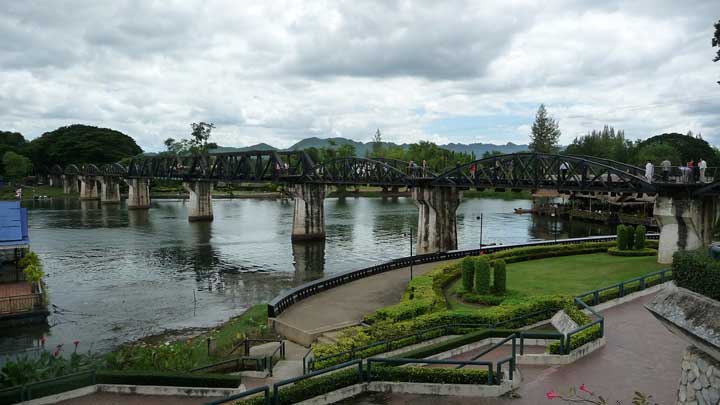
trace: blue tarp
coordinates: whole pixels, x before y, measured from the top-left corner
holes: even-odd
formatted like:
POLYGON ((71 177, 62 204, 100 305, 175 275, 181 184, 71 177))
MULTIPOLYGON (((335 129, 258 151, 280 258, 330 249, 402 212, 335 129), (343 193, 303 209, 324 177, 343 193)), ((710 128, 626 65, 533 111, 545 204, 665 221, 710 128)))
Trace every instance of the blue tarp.
POLYGON ((27 210, 20 207, 20 201, 2 201, 0 204, 0 246, 20 246, 29 244, 27 210))

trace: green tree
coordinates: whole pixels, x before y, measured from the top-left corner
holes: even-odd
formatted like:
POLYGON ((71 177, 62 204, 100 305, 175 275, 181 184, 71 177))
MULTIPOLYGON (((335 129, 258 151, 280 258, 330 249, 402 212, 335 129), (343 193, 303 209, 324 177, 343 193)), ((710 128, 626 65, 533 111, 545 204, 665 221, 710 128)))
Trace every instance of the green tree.
POLYGON ((657 135, 640 142, 637 145, 638 154, 648 146, 658 144, 665 144, 674 150, 675 153, 679 155, 679 162, 672 160, 673 165, 684 164, 690 160, 698 161, 701 158, 706 160, 709 167, 713 167, 720 166, 720 161, 713 148, 705 140, 679 133, 664 133, 666 134, 657 135))
POLYGON ((558 122, 548 115, 547 111, 543 103, 541 104, 536 114, 535 120, 532 126, 531 142, 528 149, 532 152, 545 153, 556 153, 559 149, 558 143, 561 133, 558 122))
POLYGON ((48 132, 30 142, 25 151, 31 159, 34 167, 38 170, 45 170, 55 164, 64 167, 69 164, 94 163, 100 165, 118 162, 124 158, 135 156, 142 153, 142 149, 138 146, 132 138, 116 130, 83 125, 71 125, 48 132))
POLYGON ((32 167, 31 160, 10 150, 3 155, 2 162, 5 169, 5 175, 16 180, 20 179, 30 174, 32 167))
POLYGON ((475 260, 471 257, 467 256, 461 260, 462 279, 462 283, 463 289, 467 292, 473 291, 473 282, 475 270, 475 260))
MULTIPOLYGON (((24 155, 25 153, 24 149, 27 147, 27 143, 25 139, 22 134, 15 132, 0 131, 0 157, 4 156, 6 152, 10 151, 14 152, 18 154, 24 155)), ((0 174, 5 174, 4 168, 1 164, 1 158, 0 161, 0 174)))
POLYGON ((635 237, 634 248, 637 250, 641 250, 645 249, 645 238, 646 230, 645 226, 641 225, 639 225, 636 229, 635 233, 635 237))
POLYGON ((670 145, 665 143, 651 143, 653 144, 648 144, 639 148, 638 149, 634 163, 642 167, 648 161, 652 162, 654 165, 658 165, 666 159, 670 161, 672 165, 679 166, 685 163, 681 161, 681 153, 670 145))
POLYGON ((475 278, 474 282, 475 292, 479 294, 488 294, 490 291, 490 267, 489 260, 484 257, 480 257, 476 260, 475 267, 475 278))
POLYGON ((482 156, 482 159, 490 158, 490 157, 503 155, 504 153, 500 151, 496 150, 491 150, 493 151, 485 151, 482 156))
POLYGON ((380 131, 378 127, 373 138, 371 157, 384 157, 382 140, 382 136, 380 131))
POLYGON ((635 230, 633 226, 631 225, 626 225, 625 227, 625 231, 626 235, 625 238, 627 242, 627 249, 631 251, 634 247, 635 235, 635 230))
POLYGON ((198 122, 200 123, 192 123, 191 126, 192 130, 190 139, 188 142, 188 144, 190 151, 195 152, 206 153, 210 147, 208 142, 211 135, 212 131, 215 127, 213 123, 198 122))
MULTIPOLYGON (((715 27, 715 31, 714 36, 712 40, 712 46, 715 47, 720 47, 720 20, 713 26, 715 27)), ((716 62, 720 61, 720 48, 717 52, 716 56, 714 57, 713 61, 716 62)), ((718 81, 718 84, 720 84, 720 81, 718 81)))
POLYGON ((618 225, 616 230, 617 234, 616 241, 618 250, 626 250, 628 245, 627 238, 627 234, 625 225, 620 224, 622 225, 618 225))
POLYGON ((506 264, 505 260, 499 259, 494 262, 493 269, 493 276, 494 281, 493 284, 493 288, 494 292, 498 294, 502 294, 506 292, 506 277, 506 264))
POLYGON ((354 145, 350 144, 342 144, 337 150, 337 156, 340 158, 346 158, 355 157, 356 155, 356 150, 354 145))
POLYGON ((563 153, 573 155, 584 155, 598 157, 623 162, 629 163, 634 153, 634 144, 630 141, 626 139, 623 130, 616 130, 612 127, 607 125, 601 130, 593 130, 589 133, 583 136, 575 138, 571 144, 569 144, 563 153))

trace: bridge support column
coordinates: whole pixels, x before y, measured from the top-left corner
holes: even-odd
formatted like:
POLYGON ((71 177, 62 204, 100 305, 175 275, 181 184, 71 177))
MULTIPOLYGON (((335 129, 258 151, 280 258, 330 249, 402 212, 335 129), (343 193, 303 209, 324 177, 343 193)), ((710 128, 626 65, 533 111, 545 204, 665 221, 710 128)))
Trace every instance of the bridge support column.
POLYGON ((95 177, 83 176, 79 176, 80 184, 80 200, 86 201, 91 200, 99 200, 98 183, 95 177))
POLYGON ((78 180, 77 176, 71 175, 62 175, 63 191, 64 194, 70 194, 79 192, 78 180))
POLYGON ((294 197, 295 201, 292 235, 291 237, 293 241, 308 240, 321 240, 325 239, 324 221, 324 201, 326 190, 326 186, 317 184, 299 184, 292 186, 289 190, 290 194, 294 197))
POLYGON ((712 240, 712 233, 715 224, 720 215, 720 204, 717 198, 707 197, 693 199, 657 196, 654 208, 654 215, 660 227, 660 237, 658 253, 658 263, 668 264, 672 262, 672 254, 679 250, 690 250, 697 249, 709 244, 712 240))
POLYGON ((417 233, 416 253, 421 254, 453 250, 457 249, 456 210, 460 202, 461 192, 453 187, 414 187, 412 191, 412 196, 419 210, 417 233))
POLYGON ((212 207, 212 194, 213 184, 210 182, 195 181, 193 182, 183 182, 183 186, 189 193, 189 197, 190 207, 188 221, 211 221, 214 219, 212 207))
POLYGON ((150 209, 150 201, 149 180, 141 178, 132 178, 130 179, 125 179, 125 181, 128 186, 128 194, 127 207, 129 210, 140 209, 150 209))
POLYGON ((100 198, 102 204, 111 204, 120 203, 120 187, 119 180, 116 178, 108 176, 103 176, 99 178, 99 182, 101 187, 100 198))

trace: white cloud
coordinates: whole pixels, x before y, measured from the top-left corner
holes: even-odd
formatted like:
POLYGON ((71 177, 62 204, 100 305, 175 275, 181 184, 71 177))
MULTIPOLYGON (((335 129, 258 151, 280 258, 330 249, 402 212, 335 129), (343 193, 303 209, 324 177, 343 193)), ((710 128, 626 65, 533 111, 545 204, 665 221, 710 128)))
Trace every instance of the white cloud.
POLYGON ((647 137, 667 130, 702 132, 705 138, 720 144, 718 110, 720 106, 719 65, 711 62, 713 51, 709 46, 713 21, 719 17, 716 0, 696 1, 691 5, 669 1, 558 1, 546 6, 534 1, 461 2, 403 1, 396 2, 296 1, 248 4, 228 1, 158 3, 139 0, 99 3, 79 0, 53 3, 26 1, 3 4, 0 22, 0 130, 19 130, 31 139, 58 126, 77 122, 116 128, 134 137, 145 150, 160 150, 163 138, 188 136, 191 121, 215 121, 217 142, 230 147, 265 142, 285 147, 307 136, 342 136, 368 141, 379 127, 386 139, 399 142, 430 140, 437 142, 527 142, 528 129, 538 103, 544 103, 561 124, 562 142, 606 124, 625 129, 629 137, 647 137), (428 129, 438 118, 510 116, 528 123, 472 128, 468 131, 428 129))

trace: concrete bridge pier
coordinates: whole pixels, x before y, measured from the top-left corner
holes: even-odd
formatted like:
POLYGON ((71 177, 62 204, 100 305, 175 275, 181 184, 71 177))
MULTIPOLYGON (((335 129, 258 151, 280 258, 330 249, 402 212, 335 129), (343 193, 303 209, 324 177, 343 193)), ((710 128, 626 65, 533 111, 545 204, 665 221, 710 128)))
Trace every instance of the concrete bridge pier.
POLYGON ((419 210, 417 233, 416 253, 421 254, 453 250, 457 249, 456 210, 461 200, 461 192, 454 187, 414 187, 412 191, 412 196, 419 210))
POLYGON ((291 239, 294 241, 321 240, 325 240, 324 219, 324 200, 326 192, 326 186, 319 184, 297 184, 289 188, 289 192, 293 196, 295 201, 292 234, 291 239))
POLYGON ((183 186, 189 193, 189 197, 190 207, 188 220, 192 222, 199 221, 211 221, 214 219, 212 207, 212 196, 211 196, 213 185, 211 182, 197 181, 191 182, 183 182, 183 186))
POLYGON ((124 180, 128 186, 128 194, 127 207, 129 210, 144 209, 150 209, 150 201, 149 180, 141 178, 132 178, 124 180))
POLYGON ((99 199, 99 191, 98 182, 95 177, 85 176, 78 176, 80 183, 80 200, 86 201, 99 199))
POLYGON ((100 198, 102 204, 113 204, 120 203, 120 184, 118 179, 113 177, 107 176, 103 176, 98 178, 101 187, 100 198))
POLYGON ((654 206, 654 215, 660 227, 660 237, 658 255, 658 263, 668 264, 672 263, 672 254, 679 250, 691 250, 700 248, 709 244, 712 240, 712 234, 714 226, 720 216, 720 204, 717 198, 709 197, 698 198, 658 196, 654 206))
POLYGON ((63 193, 66 194, 79 193, 78 177, 74 175, 62 175, 63 193))

